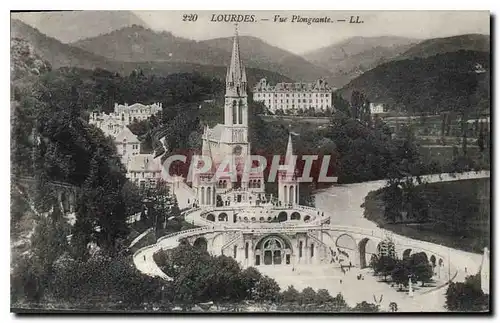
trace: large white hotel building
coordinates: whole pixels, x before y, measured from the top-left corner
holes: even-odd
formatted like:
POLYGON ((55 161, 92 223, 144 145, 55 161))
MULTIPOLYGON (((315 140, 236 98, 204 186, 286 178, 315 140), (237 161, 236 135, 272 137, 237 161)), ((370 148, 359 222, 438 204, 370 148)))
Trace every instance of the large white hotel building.
POLYGON ((274 114, 279 108, 285 112, 293 112, 301 109, 305 111, 312 108, 316 111, 324 111, 329 108, 332 108, 332 90, 325 81, 320 79, 312 83, 278 83, 274 86, 270 85, 264 77, 255 86, 253 90, 253 100, 263 102, 268 109, 274 114))

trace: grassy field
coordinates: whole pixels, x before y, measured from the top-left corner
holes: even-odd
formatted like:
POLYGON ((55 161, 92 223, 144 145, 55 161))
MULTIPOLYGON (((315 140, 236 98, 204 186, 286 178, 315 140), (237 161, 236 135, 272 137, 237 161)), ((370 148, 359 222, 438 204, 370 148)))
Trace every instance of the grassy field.
POLYGON ((364 214, 366 218, 377 223, 381 227, 402 235, 467 251, 481 253, 484 247, 490 247, 490 179, 476 179, 463 181, 439 183, 425 184, 418 187, 420 194, 424 194, 428 202, 429 221, 423 222, 411 222, 411 219, 398 223, 388 223, 384 217, 384 204, 383 199, 384 189, 369 193, 365 200, 364 207, 364 214))

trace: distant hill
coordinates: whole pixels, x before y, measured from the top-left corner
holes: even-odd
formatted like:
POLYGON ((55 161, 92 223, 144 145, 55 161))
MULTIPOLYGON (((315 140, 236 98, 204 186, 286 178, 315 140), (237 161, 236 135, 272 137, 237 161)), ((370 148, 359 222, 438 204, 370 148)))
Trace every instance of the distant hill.
MULTIPOLYGON (((223 80, 225 79, 226 65, 216 66, 178 62, 159 61, 153 62, 123 62, 106 58, 89 52, 77 47, 62 43, 56 39, 47 36, 40 32, 36 29, 18 20, 13 19, 11 22, 11 37, 21 40, 29 44, 34 52, 38 54, 41 60, 47 61, 54 69, 62 67, 77 67, 92 70, 98 68, 127 75, 134 70, 142 69, 145 73, 162 75, 164 76, 176 73, 187 73, 196 72, 223 80)), ((273 81, 292 81, 291 79, 274 72, 258 69, 250 69, 248 71, 248 75, 249 84, 252 84, 262 77, 266 77, 273 81)), ((223 55, 231 55, 227 53, 223 55)))
POLYGON ((200 44, 193 40, 175 36, 169 32, 157 32, 152 30, 138 25, 119 29, 106 34, 81 40, 74 43, 72 45, 93 53, 115 60, 129 62, 145 62, 152 61, 175 62, 215 65, 224 65, 227 54, 228 55, 226 51, 210 51, 209 47, 203 44, 200 44))
POLYGON ((57 68, 67 66, 79 67, 88 69, 99 68, 110 69, 112 63, 105 58, 72 46, 65 44, 54 38, 47 36, 36 29, 16 19, 11 19, 11 38, 16 38, 21 39, 29 43, 34 49, 44 60, 48 61, 53 68, 57 68))
POLYGON ((419 58, 393 61, 380 65, 356 78, 338 91, 344 98, 349 100, 353 89, 363 92, 371 102, 383 103, 392 109, 417 113, 423 112, 436 113, 441 111, 458 110, 463 106, 468 106, 471 111, 490 109, 490 54, 485 52, 471 51, 462 51, 440 54, 425 58, 419 58), (467 103, 467 97, 471 99, 467 103))
POLYGON ((64 43, 70 43, 82 39, 108 33, 114 30, 134 25, 148 26, 145 22, 132 12, 128 11, 61 11, 59 12, 27 13, 13 13, 11 17, 21 20, 26 23, 39 30, 46 35, 57 39, 64 43))
POLYGON ((483 52, 490 52, 490 35, 474 34, 466 34, 462 35, 443 38, 437 38, 426 40, 412 46, 398 57, 400 59, 416 58, 418 57, 422 58, 449 52, 455 52, 461 50, 467 50, 483 52))
MULTIPOLYGON (((159 62, 201 64, 215 66, 227 66, 230 60, 232 45, 232 37, 215 39, 199 42, 175 36, 169 32, 158 32, 139 26, 133 26, 120 29, 107 34, 82 40, 74 43, 73 45, 85 50, 111 59, 129 62, 159 62)), ((270 45, 255 37, 240 36, 241 55, 245 66, 275 72, 294 80, 311 81, 321 77, 326 78, 330 76, 329 72, 312 64, 301 57, 279 48, 270 45)))
POLYGON ((303 56, 309 61, 328 70, 334 75, 333 80, 337 86, 341 87, 354 78, 384 62, 390 61, 405 51, 419 40, 409 38, 392 36, 370 37, 362 37, 358 36, 306 53, 303 56))
MULTIPOLYGON (((117 64, 116 68, 122 73, 126 75, 130 74, 133 70, 142 70, 145 75, 154 74, 166 76, 171 74, 184 73, 190 73, 197 72, 204 76, 217 78, 222 81, 225 81, 227 71, 227 67, 223 66, 214 66, 188 63, 166 62, 126 62, 117 64)), ((259 80, 264 77, 274 83, 279 82, 294 82, 294 80, 280 74, 266 70, 254 68, 246 68, 248 85, 254 84, 259 80)))
MULTIPOLYGON (((250 36, 240 36, 239 39, 241 52, 241 56, 246 66, 273 71, 291 78, 298 81, 314 81, 320 78, 325 78, 328 82, 332 75, 328 70, 317 66, 309 62, 301 56, 292 53, 280 48, 271 45, 258 38, 250 36)), ((213 49, 221 49, 227 52, 231 52, 233 40, 231 36, 224 38, 218 38, 200 42, 207 45, 213 49)), ((225 65, 229 62, 230 56, 225 55, 225 65)))

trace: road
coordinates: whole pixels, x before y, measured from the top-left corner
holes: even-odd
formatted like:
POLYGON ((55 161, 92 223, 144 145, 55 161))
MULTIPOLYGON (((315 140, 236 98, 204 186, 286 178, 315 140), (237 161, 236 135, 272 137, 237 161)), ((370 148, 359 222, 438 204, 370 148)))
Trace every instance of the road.
MULTIPOLYGON (((316 193, 316 207, 330 217, 331 225, 337 225, 352 226, 381 231, 375 223, 364 218, 362 205, 365 197, 369 192, 381 188, 385 185, 386 181, 373 181, 375 182, 362 183, 334 186, 316 193)), ((433 244, 442 255, 448 255, 450 261, 457 270, 457 275, 454 280, 459 282, 464 281, 467 275, 478 273, 482 258, 482 254, 472 253, 433 244)), ((413 299, 411 308, 412 310, 419 307, 426 311, 434 311, 443 310, 445 288, 423 295, 417 296, 413 299)), ((430 183, 435 182, 453 181, 462 179, 485 178, 490 178, 490 172, 473 172, 458 175, 455 178, 447 174, 424 176, 423 180, 430 183)))
MULTIPOLYGON (((444 296, 445 288, 437 289, 426 294, 417 294, 412 298, 404 293, 399 293, 385 284, 376 282, 374 277, 366 273, 366 279, 362 282, 350 276, 345 278, 345 284, 339 282, 340 273, 335 273, 328 268, 304 268, 288 273, 286 268, 276 268, 260 266, 259 269, 277 280, 284 289, 292 283, 299 289, 310 286, 316 289, 327 288, 333 296, 340 291, 346 293, 346 298, 349 303, 360 300, 373 301, 373 292, 386 295, 381 307, 386 309, 390 301, 396 301, 401 311, 444 311, 444 296), (364 290, 370 293, 360 292, 364 290), (352 297, 350 301, 347 296, 352 297)), ((330 217, 331 225, 350 226, 372 230, 377 235, 382 235, 383 231, 372 222, 364 218, 362 204, 366 195, 371 191, 381 188, 385 185, 385 181, 376 181, 364 183, 334 186, 316 193, 316 207, 330 217)), ((482 255, 449 248, 431 243, 434 248, 438 248, 440 254, 449 255, 453 267, 457 268, 457 275, 454 281, 463 281, 467 275, 478 271, 481 261, 482 255)), ((166 278, 165 274, 161 272, 154 262, 153 254, 161 248, 165 249, 176 245, 176 238, 166 239, 159 245, 153 245, 142 249, 134 255, 134 263, 139 270, 147 274, 166 278)), ((455 178, 447 174, 426 176, 423 181, 430 182, 454 181, 460 179, 489 178, 489 172, 462 174, 455 178)))

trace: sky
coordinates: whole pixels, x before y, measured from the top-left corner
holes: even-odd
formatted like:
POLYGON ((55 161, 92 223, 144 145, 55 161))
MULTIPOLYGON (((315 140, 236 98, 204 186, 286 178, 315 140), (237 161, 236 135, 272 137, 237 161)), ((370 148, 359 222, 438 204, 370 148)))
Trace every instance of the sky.
POLYGON ((337 11, 200 11, 193 12, 179 11, 134 11, 134 13, 146 22, 153 30, 167 30, 178 36, 198 40, 230 36, 234 35, 234 23, 228 22, 211 22, 212 15, 229 14, 255 15, 256 22, 241 22, 238 27, 240 35, 254 36, 262 39, 270 44, 290 51, 299 54, 330 45, 353 36, 379 36, 390 35, 421 39, 450 36, 471 33, 490 34, 490 13, 486 11, 337 11), (304 23, 290 22, 292 15, 298 15, 304 17, 330 17, 335 20, 342 19, 349 20, 351 16, 359 16, 364 23, 360 24, 338 23, 321 23, 308 25, 304 23), (183 21, 183 14, 197 13, 197 21, 183 21), (274 14, 289 18, 285 23, 273 23, 274 14), (261 19, 270 19, 262 22, 261 19))

